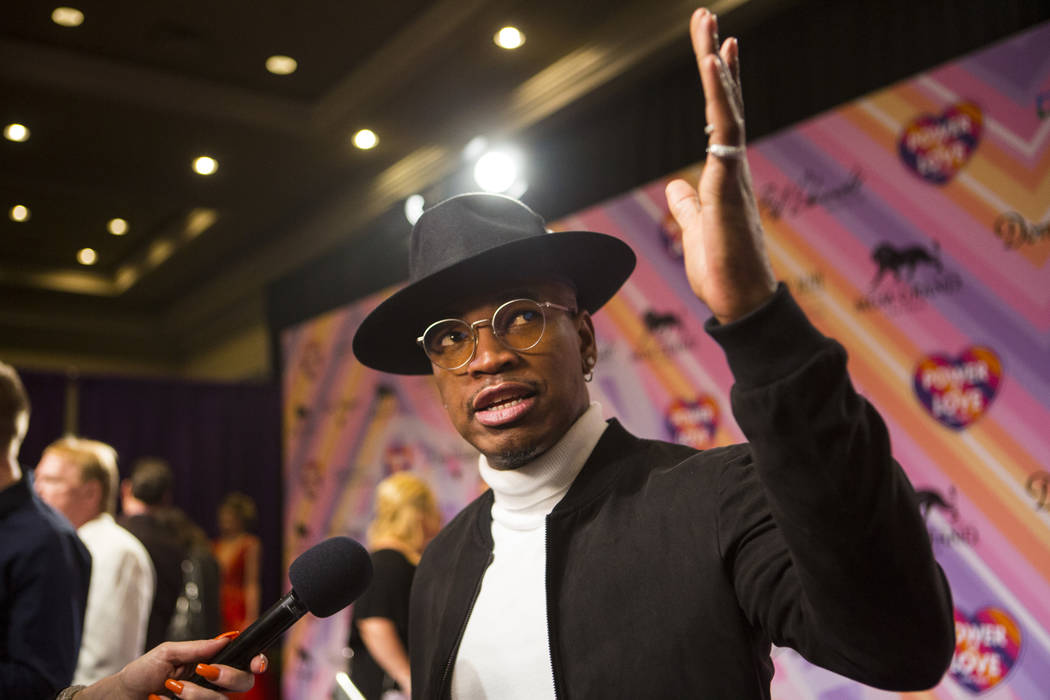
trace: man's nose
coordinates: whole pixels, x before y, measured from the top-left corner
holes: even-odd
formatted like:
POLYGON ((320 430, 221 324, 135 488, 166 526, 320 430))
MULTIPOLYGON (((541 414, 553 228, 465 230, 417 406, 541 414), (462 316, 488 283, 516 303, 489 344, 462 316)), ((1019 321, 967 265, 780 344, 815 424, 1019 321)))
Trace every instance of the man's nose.
POLYGON ((518 357, 517 353, 504 345, 499 340, 494 334, 490 324, 476 328, 477 338, 477 345, 474 357, 468 365, 469 371, 480 373, 495 373, 517 361, 518 357))

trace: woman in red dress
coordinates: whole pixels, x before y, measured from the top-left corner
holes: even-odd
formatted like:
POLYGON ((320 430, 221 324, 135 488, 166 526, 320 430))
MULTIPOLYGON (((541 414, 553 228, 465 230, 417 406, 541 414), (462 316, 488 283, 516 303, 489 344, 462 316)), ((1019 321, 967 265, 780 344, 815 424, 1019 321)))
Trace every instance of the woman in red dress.
MULTIPOLYGON (((256 520, 256 507, 254 501, 245 494, 235 492, 228 495, 218 509, 218 521, 220 536, 213 544, 213 553, 219 564, 221 574, 220 593, 220 614, 223 631, 244 631, 259 615, 260 585, 259 567, 261 546, 259 538, 249 532, 256 520)), ((259 700, 269 697, 264 684, 257 683, 251 691, 241 694, 230 694, 229 697, 259 700)))

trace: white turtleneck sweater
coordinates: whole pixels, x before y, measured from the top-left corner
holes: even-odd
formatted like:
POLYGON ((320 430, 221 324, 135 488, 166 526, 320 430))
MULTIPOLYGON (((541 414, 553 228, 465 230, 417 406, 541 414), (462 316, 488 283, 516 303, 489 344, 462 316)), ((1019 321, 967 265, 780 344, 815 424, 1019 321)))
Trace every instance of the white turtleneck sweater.
POLYGON ((493 559, 485 573, 479 593, 462 638, 452 677, 452 700, 552 700, 555 696, 547 623, 545 575, 545 518, 565 495, 606 428, 600 405, 593 402, 562 438, 544 454, 516 470, 495 470, 482 455, 479 463, 480 475, 494 493, 492 513, 493 559))

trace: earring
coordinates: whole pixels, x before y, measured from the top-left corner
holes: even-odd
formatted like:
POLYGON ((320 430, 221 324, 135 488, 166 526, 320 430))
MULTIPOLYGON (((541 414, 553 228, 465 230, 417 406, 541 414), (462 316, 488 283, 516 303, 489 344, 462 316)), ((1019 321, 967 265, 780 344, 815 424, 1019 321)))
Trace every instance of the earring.
POLYGON ((596 360, 594 357, 590 356, 585 359, 584 376, 585 382, 591 382, 593 379, 596 360))

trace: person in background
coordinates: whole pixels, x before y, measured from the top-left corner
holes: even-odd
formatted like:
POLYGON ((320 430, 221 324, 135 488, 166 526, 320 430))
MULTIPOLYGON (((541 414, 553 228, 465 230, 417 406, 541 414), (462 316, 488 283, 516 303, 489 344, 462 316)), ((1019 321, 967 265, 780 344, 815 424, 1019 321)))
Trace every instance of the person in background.
POLYGON ((91 557, 70 523, 38 498, 22 473, 17 458, 29 424, 30 404, 20 378, 11 366, 0 361, 0 698, 24 700, 50 700, 57 691, 70 683, 77 663, 91 572, 91 557))
POLYGON ((115 450, 105 443, 73 437, 66 437, 52 443, 44 452, 35 472, 34 486, 39 497, 68 518, 91 554, 93 563, 81 646, 73 680, 74 684, 89 684, 118 671, 144 652, 147 625, 154 595, 155 577, 150 557, 142 543, 114 521, 118 483, 117 456, 115 450))
POLYGON ((439 532, 441 519, 433 492, 423 480, 408 472, 398 472, 380 482, 376 489, 374 517, 367 532, 374 568, 372 583, 354 605, 349 644, 353 654, 351 662, 351 680, 367 700, 380 700, 386 692, 399 689, 407 697, 411 692, 408 646, 409 598, 414 573, 425 546, 439 532))
POLYGON ((184 584, 182 566, 186 554, 178 539, 161 517, 161 513, 170 506, 173 478, 171 469, 164 460, 152 457, 139 459, 135 464, 131 477, 122 481, 121 492, 123 515, 118 522, 141 541, 149 554, 154 566, 156 577, 155 593, 147 630, 146 647, 152 648, 167 640, 167 634, 175 609, 176 603, 184 584))
POLYGON ((218 521, 220 536, 213 544, 213 552, 220 565, 220 612, 223 629, 243 630, 258 617, 260 600, 260 563, 261 545, 258 537, 250 533, 257 516, 255 502, 244 493, 234 492, 225 497, 218 510, 218 521))
POLYGON ((183 641, 212 638, 221 631, 219 596, 220 584, 220 571, 218 562, 212 552, 212 543, 205 532, 182 510, 173 506, 158 510, 156 514, 163 527, 174 534, 185 555, 182 565, 183 584, 167 634, 168 641, 183 641))

